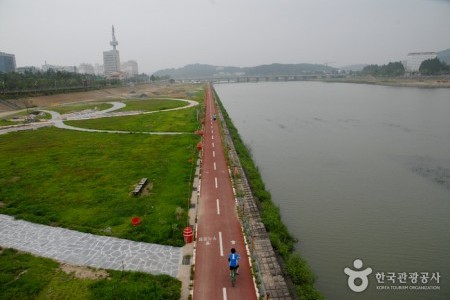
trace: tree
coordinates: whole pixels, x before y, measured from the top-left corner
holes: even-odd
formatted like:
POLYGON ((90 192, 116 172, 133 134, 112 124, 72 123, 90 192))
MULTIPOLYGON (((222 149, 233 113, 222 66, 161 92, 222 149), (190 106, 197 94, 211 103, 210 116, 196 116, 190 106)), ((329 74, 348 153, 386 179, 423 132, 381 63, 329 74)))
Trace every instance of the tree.
POLYGON ((433 59, 429 59, 422 62, 419 68, 419 72, 422 74, 427 75, 438 75, 446 73, 450 71, 450 67, 443 62, 438 59, 439 58, 435 58, 433 59))
POLYGON ((400 62, 391 62, 387 64, 389 65, 382 66, 384 75, 387 76, 399 76, 404 75, 405 71, 405 69, 402 63, 400 62))
POLYGON ((386 65, 379 66, 377 65, 369 65, 365 67, 362 71, 364 74, 369 74, 375 76, 388 76, 386 77, 400 76, 404 75, 405 71, 403 64, 400 62, 391 62, 386 65))

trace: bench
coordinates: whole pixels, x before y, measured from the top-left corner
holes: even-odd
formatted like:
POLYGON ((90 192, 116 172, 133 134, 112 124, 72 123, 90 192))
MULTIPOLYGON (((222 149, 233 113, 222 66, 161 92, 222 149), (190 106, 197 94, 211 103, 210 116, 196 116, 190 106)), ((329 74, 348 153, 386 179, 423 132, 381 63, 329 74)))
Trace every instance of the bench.
POLYGON ((147 182, 147 178, 142 178, 140 182, 136 185, 134 191, 133 190, 133 195, 135 195, 135 196, 139 194, 142 190, 144 186, 145 186, 147 182))

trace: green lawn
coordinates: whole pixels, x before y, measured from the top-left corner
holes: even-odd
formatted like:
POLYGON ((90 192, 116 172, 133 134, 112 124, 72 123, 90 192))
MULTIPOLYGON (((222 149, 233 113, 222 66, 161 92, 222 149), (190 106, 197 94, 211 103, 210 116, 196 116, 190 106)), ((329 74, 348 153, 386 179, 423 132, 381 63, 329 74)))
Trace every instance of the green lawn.
MULTIPOLYGON (((198 128, 197 107, 184 110, 126 117, 107 118, 92 120, 97 128, 112 128, 120 130, 145 131, 151 130, 164 131, 185 131, 183 135, 162 135, 94 133, 65 130, 52 127, 29 131, 21 131, 0 136, 0 214, 7 214, 33 222, 72 229, 102 235, 109 235, 132 240, 179 246, 183 245, 183 230, 188 221, 187 215, 197 154, 195 147, 200 138, 192 133, 198 128), (150 182, 143 195, 132 196, 134 187, 145 176, 150 182), (130 219, 135 216, 140 216, 142 220, 141 226, 133 227, 130 219)), ((108 271, 110 277, 106 280, 78 279, 61 271, 57 262, 8 249, 0 249, 0 299, 180 299, 181 282, 166 275, 156 276, 133 272, 108 271)), ((153 110, 172 105, 183 106, 185 102, 164 100, 164 104, 148 101, 128 101, 132 109, 153 110)), ((73 105, 65 108, 67 112, 87 109, 90 105, 73 105)), ((191 94, 201 103, 204 96, 202 91, 191 94)), ((109 108, 110 104, 104 107, 93 103, 102 109, 109 108)), ((91 121, 78 121, 76 127, 83 123, 91 121)))
POLYGON ((113 105, 107 102, 122 102, 126 104, 126 107, 125 107, 116 111, 155 111, 168 109, 185 106, 188 104, 186 102, 177 100, 169 99, 151 99, 145 98, 147 99, 108 99, 103 102, 83 103, 50 107, 47 109, 50 110, 55 111, 61 114, 76 112, 90 109, 103 110, 111 108, 113 105))
POLYGON ((7 120, 8 119, 0 119, 0 127, 4 126, 8 126, 15 125, 19 124, 19 123, 7 120))
POLYGON ((25 131, 7 134, 0 138, 0 199, 3 203, 0 213, 39 223, 63 227, 96 234, 106 234, 134 240, 173 245, 182 246, 182 231, 186 223, 186 214, 179 221, 175 212, 178 206, 187 211, 188 195, 190 195, 193 170, 193 164, 187 161, 196 155, 195 146, 199 138, 192 134, 169 136, 133 134, 88 133, 50 128, 45 128, 35 131, 25 131), (143 177, 148 178, 152 186, 151 191, 146 195, 135 197, 130 194, 134 186, 143 177), (129 220, 134 216, 140 216, 144 219, 140 227, 132 227, 129 220))
POLYGON ((193 133, 199 126, 196 120, 196 113, 198 106, 177 111, 159 112, 133 116, 126 116, 111 118, 92 119, 86 120, 66 121, 65 123, 72 126, 92 129, 113 130, 135 131, 142 132, 188 132, 193 133))
MULTIPOLYGON (((108 103, 81 103, 77 104, 67 105, 53 106, 48 108, 48 110, 55 111, 61 114, 76 112, 91 109, 103 110, 108 109, 112 107, 112 104, 108 103)), ((112 100, 108 100, 108 102, 114 101, 112 100)))
POLYGON ((129 100, 123 101, 127 106, 117 111, 153 111, 170 109, 185 106, 189 103, 183 101, 168 99, 133 99, 129 100))
POLYGON ((40 258, 11 249, 0 249, 0 299, 52 299, 56 300, 65 299, 167 299, 179 300, 180 294, 181 282, 167 275, 155 276, 137 272, 130 272, 108 271, 108 277, 102 279, 76 278, 73 273, 67 274, 59 268, 59 263, 45 258, 40 258))

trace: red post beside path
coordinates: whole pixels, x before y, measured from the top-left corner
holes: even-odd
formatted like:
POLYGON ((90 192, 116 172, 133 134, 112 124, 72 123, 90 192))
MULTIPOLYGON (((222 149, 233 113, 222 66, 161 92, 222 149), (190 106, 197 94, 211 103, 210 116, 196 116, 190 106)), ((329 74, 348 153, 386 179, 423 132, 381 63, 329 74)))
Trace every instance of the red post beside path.
POLYGON ((140 217, 133 217, 131 220, 131 224, 134 226, 136 226, 140 225, 141 221, 140 217))
POLYGON ((191 227, 186 227, 183 232, 183 234, 184 240, 186 244, 193 242, 193 232, 191 227))

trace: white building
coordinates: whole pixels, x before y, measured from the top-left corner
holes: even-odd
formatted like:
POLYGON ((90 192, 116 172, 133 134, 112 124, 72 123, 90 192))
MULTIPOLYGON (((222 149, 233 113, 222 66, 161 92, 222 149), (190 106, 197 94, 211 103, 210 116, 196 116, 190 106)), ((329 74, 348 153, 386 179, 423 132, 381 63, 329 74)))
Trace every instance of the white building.
POLYGON ((79 65, 78 69, 78 73, 83 74, 95 74, 95 70, 93 64, 83 63, 79 65))
POLYGON ((108 51, 104 51, 103 54, 103 59, 104 65, 103 63, 104 69, 104 74, 107 76, 111 75, 111 74, 116 72, 120 72, 120 60, 119 51, 117 50, 112 50, 108 51))
POLYGON ((414 52, 412 53, 408 53, 407 58, 407 59, 404 63, 405 70, 408 72, 418 72, 421 64, 424 61, 429 59, 433 59, 437 57, 437 53, 433 52, 414 52))
POLYGON ((129 77, 134 77, 132 76, 138 75, 138 65, 136 61, 132 60, 126 62, 121 64, 122 71, 123 71, 127 73, 129 77))
POLYGON ((95 74, 98 75, 104 75, 104 67, 103 65, 95 64, 94 68, 95 70, 95 74))

